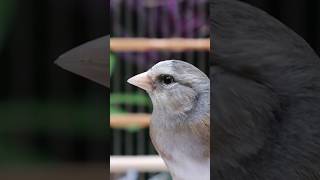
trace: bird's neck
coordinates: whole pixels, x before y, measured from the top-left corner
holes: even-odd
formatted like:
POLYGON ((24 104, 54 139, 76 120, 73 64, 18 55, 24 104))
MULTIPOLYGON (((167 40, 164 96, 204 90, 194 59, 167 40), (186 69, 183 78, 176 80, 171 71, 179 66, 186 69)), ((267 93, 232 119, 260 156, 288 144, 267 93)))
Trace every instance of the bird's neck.
POLYGON ((209 119, 210 117, 210 97, 209 90, 199 94, 193 103, 193 104, 192 108, 186 111, 173 111, 168 107, 163 106, 159 106, 155 104, 153 105, 153 109, 151 121, 152 126, 156 128, 167 129, 173 129, 187 127, 194 125, 199 119, 209 119))
POLYGON ((150 126, 150 133, 152 141, 157 150, 164 159, 172 159, 171 154, 175 152, 185 155, 187 157, 193 157, 192 159, 196 161, 202 162, 208 160, 210 157, 210 121, 209 106, 210 108, 209 99, 209 93, 204 93, 199 96, 191 112, 180 114, 161 114, 155 109, 154 109, 150 126))

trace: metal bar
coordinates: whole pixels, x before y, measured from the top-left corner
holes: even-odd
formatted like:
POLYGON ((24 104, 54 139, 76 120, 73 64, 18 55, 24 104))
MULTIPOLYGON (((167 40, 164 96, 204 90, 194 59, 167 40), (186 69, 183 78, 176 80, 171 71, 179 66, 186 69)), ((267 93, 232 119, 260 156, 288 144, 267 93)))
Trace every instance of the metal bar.
POLYGON ((135 170, 141 172, 152 172, 167 171, 167 169, 164 162, 159 156, 153 155, 150 155, 146 156, 111 156, 110 159, 110 172, 113 173, 119 173, 126 172, 129 170, 135 170))
POLYGON ((209 51, 210 49, 210 39, 206 38, 201 39, 197 39, 189 38, 190 39, 182 38, 165 38, 167 39, 161 38, 111 38, 110 43, 110 47, 113 52, 143 52, 156 50, 157 51, 165 51, 180 52, 192 50, 193 51, 209 51))
POLYGON ((133 127, 146 128, 149 126, 150 120, 150 116, 149 114, 141 113, 133 114, 129 113, 131 114, 125 114, 111 115, 110 118, 110 127, 113 128, 126 128, 133 127))

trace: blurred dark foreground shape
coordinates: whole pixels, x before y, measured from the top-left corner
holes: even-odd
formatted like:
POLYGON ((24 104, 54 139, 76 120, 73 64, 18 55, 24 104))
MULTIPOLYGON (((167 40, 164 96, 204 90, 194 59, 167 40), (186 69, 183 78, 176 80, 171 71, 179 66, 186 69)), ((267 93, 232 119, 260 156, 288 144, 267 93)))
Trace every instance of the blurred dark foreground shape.
POLYGON ((85 166, 74 164, 68 165, 46 166, 24 168, 20 168, 0 169, 0 179, 3 180, 88 180, 92 179, 93 180, 97 180, 107 176, 108 180, 108 172, 99 164, 95 165, 85 166))
MULTIPOLYGON (((107 89, 59 68, 52 61, 67 50, 91 40, 108 34, 109 19, 108 14, 108 1, 102 1, 98 0, 86 1, 73 0, 63 1, 47 0, 49 1, 0 0, 0 57, 2 64, 0 74, 1 83, 0 94, 0 180, 65 180, 106 179, 109 169, 106 164, 108 151, 108 133, 107 126, 108 110, 107 89)), ((70 57, 74 60, 80 60, 93 66, 88 67, 97 70, 85 75, 89 77, 103 77, 98 81, 107 85, 105 70, 107 72, 107 48, 103 47, 100 55, 99 48, 89 44, 89 52, 81 49, 77 57, 72 58, 73 54, 65 54, 66 58, 70 57), (100 57, 104 59, 101 63, 95 62, 100 57), (91 53, 96 55, 94 59, 90 59, 91 53)), ((101 44, 107 46, 109 41, 101 44)))
POLYGON ((58 58, 55 63, 63 68, 81 76, 85 77, 102 85, 109 87, 108 69, 109 45, 109 36, 105 36, 96 40, 86 43, 67 52, 58 58))

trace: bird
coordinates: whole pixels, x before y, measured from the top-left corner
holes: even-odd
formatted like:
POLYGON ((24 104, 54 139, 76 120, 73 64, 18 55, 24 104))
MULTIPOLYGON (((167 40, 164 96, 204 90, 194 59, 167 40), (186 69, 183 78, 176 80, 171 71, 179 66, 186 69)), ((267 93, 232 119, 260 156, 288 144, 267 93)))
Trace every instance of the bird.
POLYGON ((150 134, 151 140, 155 148, 164 161, 170 173, 174 180, 210 180, 210 81, 207 75, 194 66, 186 62, 179 60, 166 60, 159 62, 145 72, 134 76, 127 80, 129 83, 145 90, 148 94, 151 100, 153 107, 150 124, 150 134))
POLYGON ((74 73, 87 78, 105 87, 110 87, 109 80, 108 64, 109 64, 108 58, 109 56, 109 41, 110 37, 109 35, 102 37, 97 39, 90 41, 73 49, 68 51, 59 57, 54 63, 59 66, 74 73))
POLYGON ((210 110, 212 125, 211 133, 213 137, 211 141, 212 152, 211 159, 211 177, 216 180, 320 180, 320 61, 319 57, 306 41, 292 30, 266 12, 243 2, 235 0, 210 0, 210 21, 211 43, 210 71, 211 87, 211 106, 210 110))

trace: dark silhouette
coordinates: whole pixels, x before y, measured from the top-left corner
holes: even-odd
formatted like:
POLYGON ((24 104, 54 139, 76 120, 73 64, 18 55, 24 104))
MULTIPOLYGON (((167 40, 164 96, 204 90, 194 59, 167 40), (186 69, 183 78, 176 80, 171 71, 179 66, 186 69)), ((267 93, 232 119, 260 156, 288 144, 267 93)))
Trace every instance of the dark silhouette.
POLYGON ((238 1, 226 0, 211 0, 210 8, 211 12, 212 61, 211 72, 211 115, 213 123, 212 130, 213 135, 212 150, 211 176, 216 180, 307 180, 320 179, 320 61, 318 56, 302 38, 278 21, 263 11, 238 1))

